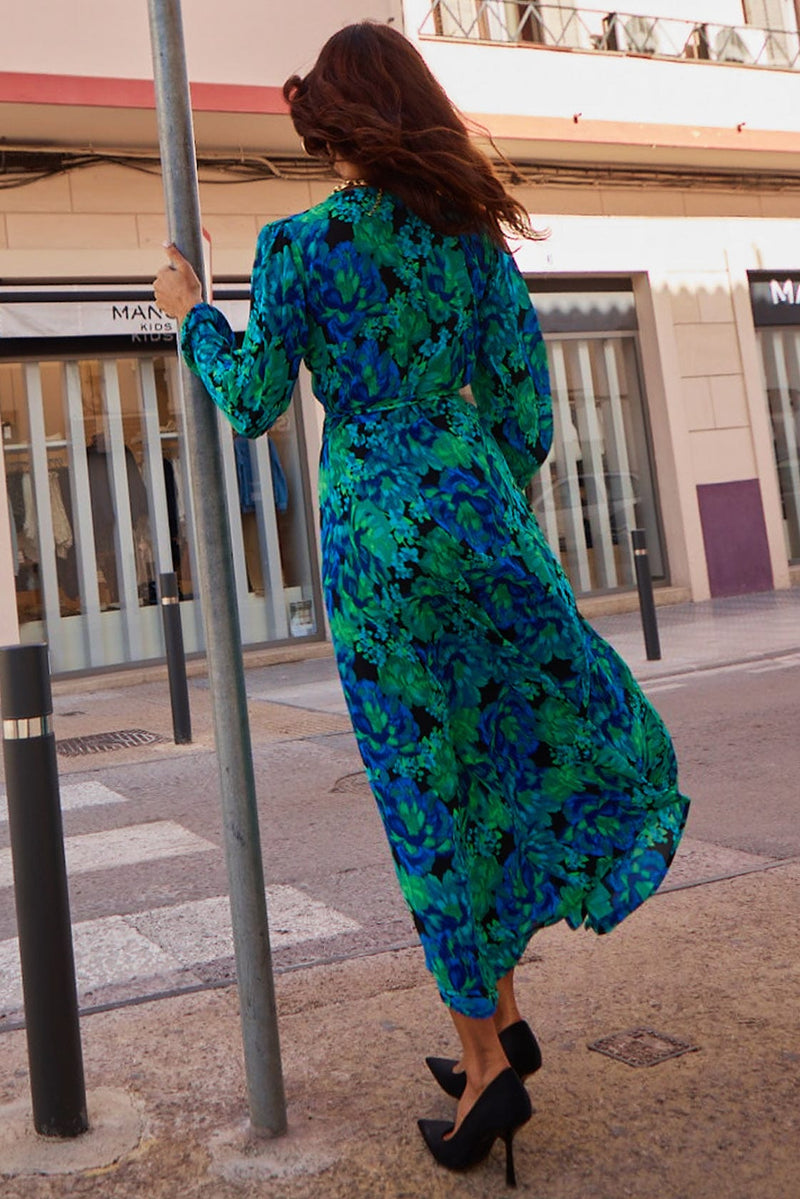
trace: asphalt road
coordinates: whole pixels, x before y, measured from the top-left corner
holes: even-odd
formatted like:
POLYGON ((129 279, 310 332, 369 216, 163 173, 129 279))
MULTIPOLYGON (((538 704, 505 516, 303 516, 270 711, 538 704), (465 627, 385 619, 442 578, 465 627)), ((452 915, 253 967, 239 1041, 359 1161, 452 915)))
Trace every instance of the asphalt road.
POLYGON ((682 789, 694 799, 686 834, 692 838, 748 853, 783 859, 800 855, 800 664, 794 654, 770 660, 690 674, 669 682, 652 684, 647 690, 672 731, 678 755, 682 789))

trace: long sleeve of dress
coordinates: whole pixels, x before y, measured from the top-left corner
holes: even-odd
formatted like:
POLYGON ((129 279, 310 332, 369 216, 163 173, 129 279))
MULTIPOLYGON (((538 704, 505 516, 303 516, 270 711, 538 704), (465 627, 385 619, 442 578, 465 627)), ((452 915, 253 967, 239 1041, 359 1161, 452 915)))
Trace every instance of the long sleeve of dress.
POLYGON ((283 221, 264 227, 259 236, 251 286, 252 292, 250 316, 241 347, 237 349, 235 336, 223 314, 211 305, 198 304, 188 313, 181 327, 181 349, 188 367, 201 378, 212 398, 239 434, 253 439, 269 429, 289 405, 307 341, 307 325, 302 273, 296 260, 292 243, 283 230, 283 221))
POLYGON ((547 456, 553 439, 552 410, 546 352, 537 316, 524 281, 511 255, 496 251, 496 257, 479 308, 481 332, 476 364, 471 385, 482 422, 498 443, 518 485, 524 487, 547 456))

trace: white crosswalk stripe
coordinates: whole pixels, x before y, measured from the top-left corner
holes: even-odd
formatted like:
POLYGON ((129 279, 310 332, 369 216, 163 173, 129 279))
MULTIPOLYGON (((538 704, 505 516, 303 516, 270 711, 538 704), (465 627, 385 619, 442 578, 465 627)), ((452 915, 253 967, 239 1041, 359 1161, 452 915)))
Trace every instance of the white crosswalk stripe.
MULTIPOLYGON (((191 968, 234 954, 228 898, 223 896, 125 915, 118 915, 77 923, 72 927, 78 993, 81 998, 116 983, 146 982, 149 990, 174 984, 178 975, 183 984, 198 980, 191 968)), ((362 927, 357 922, 286 884, 267 887, 271 943, 274 948, 357 931, 362 927)), ((10 1013, 22 1007, 22 989, 17 938, 0 942, 0 1011, 10 1013)))
MULTIPOLYGON (((73 811, 85 808, 116 804, 128 802, 126 797, 94 780, 84 782, 61 784, 60 789, 60 805, 62 811, 73 811)), ((8 817, 6 793, 0 789, 0 824, 7 822, 8 817)))
MULTIPOLYGON (((68 875, 133 865, 143 862, 215 850, 217 846, 170 821, 154 822, 65 838, 65 849, 68 875)), ((0 850, 0 888, 13 886, 13 871, 10 849, 0 850)))
MULTIPOLYGON (((137 932, 123 917, 114 916, 73 925, 73 946, 78 994, 81 998, 115 982, 143 980, 171 980, 180 969, 180 963, 159 946, 137 932)), ((15 938, 0 943, 0 1011, 10 1013, 22 1007, 22 986, 18 942, 15 938)))
MULTIPOLYGON (((94 996, 122 987, 126 994, 141 989, 149 993, 202 981, 195 969, 234 955, 228 896, 213 897, 121 915, 117 914, 73 923, 73 942, 78 993, 82 1004, 91 1003, 94 996)), ((218 846, 170 820, 159 820, 64 838, 68 876, 127 867, 194 854, 220 853, 218 846)), ((271 885, 267 890, 270 937, 274 949, 360 931, 361 924, 290 885, 271 885)), ((63 812, 126 804, 129 798, 94 780, 61 784, 60 797, 63 812)), ((19 1012, 23 1005, 18 941, 13 938, 0 942, 0 1014, 19 1012)), ((10 848, 0 849, 0 895, 4 904, 12 904, 13 868, 10 848)), ((5 794, 0 791, 0 829, 8 820, 5 794)))
MULTIPOLYGON (((171 953, 186 966, 232 955, 233 946, 228 898, 223 896, 159 909, 126 917, 136 929, 171 953)), ((271 944, 274 948, 359 930, 358 923, 291 886, 277 885, 266 888, 271 944)))

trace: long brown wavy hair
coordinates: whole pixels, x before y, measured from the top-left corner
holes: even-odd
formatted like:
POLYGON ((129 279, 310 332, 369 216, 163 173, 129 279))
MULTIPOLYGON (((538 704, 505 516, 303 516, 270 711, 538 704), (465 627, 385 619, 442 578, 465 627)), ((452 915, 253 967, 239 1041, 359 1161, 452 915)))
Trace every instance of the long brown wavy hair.
POLYGON ((526 209, 506 191, 488 159, 470 139, 466 125, 417 50, 401 33, 386 25, 367 21, 343 27, 325 43, 313 68, 304 78, 293 74, 282 88, 294 126, 310 156, 353 163, 362 179, 399 196, 408 207, 437 230, 451 234, 486 231, 496 243, 505 246, 505 232, 536 239, 546 235, 533 230, 526 209))

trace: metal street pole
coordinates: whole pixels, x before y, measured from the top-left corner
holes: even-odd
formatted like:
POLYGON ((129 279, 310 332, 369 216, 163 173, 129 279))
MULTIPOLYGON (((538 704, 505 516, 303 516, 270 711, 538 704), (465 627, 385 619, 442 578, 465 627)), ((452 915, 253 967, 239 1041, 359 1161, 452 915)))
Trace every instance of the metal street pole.
MULTIPOLYGON (((250 737, 231 546, 216 411, 202 383, 181 363, 186 435, 191 470, 198 546, 198 569, 220 779, 223 823, 251 1125, 255 1131, 275 1136, 286 1132, 286 1110, 281 1063, 250 737)), ((160 147, 169 235, 201 278, 205 277, 192 117, 183 35, 180 0, 148 0, 160 147)))

